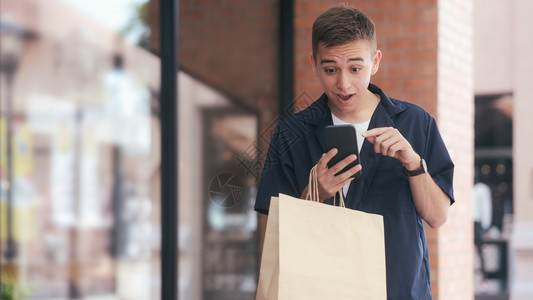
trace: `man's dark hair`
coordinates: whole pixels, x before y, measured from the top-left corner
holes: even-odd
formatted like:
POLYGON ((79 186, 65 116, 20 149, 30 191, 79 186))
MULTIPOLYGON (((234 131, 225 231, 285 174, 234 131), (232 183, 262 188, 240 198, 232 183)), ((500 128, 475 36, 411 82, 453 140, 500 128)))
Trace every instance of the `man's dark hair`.
POLYGON ((314 22, 312 30, 312 45, 313 55, 315 58, 320 44, 323 43, 325 47, 329 47, 346 44, 346 43, 358 40, 365 40, 369 41, 374 53, 377 49, 376 32, 374 24, 367 16, 357 9, 348 7, 341 6, 332 8, 320 15, 314 22))

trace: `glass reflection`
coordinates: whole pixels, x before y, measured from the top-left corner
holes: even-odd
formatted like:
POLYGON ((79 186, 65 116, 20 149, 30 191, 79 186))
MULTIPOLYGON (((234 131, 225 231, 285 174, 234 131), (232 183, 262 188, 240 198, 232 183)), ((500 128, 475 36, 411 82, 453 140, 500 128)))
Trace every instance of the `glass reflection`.
POLYGON ((3 52, 1 77, 0 156, 1 191, 0 202, 0 234, 2 285, 2 297, 50 299, 86 299, 97 296, 109 299, 159 299, 160 221, 158 213, 159 201, 159 124, 156 107, 160 73, 159 58, 152 53, 147 42, 150 38, 145 12, 155 1, 135 0, 114 1, 28 0, 2 0, 0 4, 1 35, 11 34, 0 46, 3 52))
POLYGON ((179 299, 252 299, 255 294, 258 266, 257 215, 253 209, 256 191, 255 185, 261 166, 258 150, 258 113, 240 106, 228 96, 184 72, 179 72, 179 99, 185 99, 179 102, 179 149, 180 166, 179 199, 179 232, 180 236, 179 251, 179 299))
MULTIPOLYGON (((0 5, 1 32, 15 33, 0 43, 0 50, 19 55, 14 60, 2 55, 0 81, 0 176, 0 241, 2 292, 19 299, 160 299, 160 249, 161 245, 160 152, 161 148, 158 98, 160 86, 160 70, 158 30, 158 1, 134 0, 109 1, 105 0, 1 0, 0 5)), ((229 96, 184 72, 179 72, 179 183, 179 299, 252 299, 255 291, 258 258, 257 215, 253 210, 256 183, 262 169, 258 144, 258 113, 238 104, 229 96)))

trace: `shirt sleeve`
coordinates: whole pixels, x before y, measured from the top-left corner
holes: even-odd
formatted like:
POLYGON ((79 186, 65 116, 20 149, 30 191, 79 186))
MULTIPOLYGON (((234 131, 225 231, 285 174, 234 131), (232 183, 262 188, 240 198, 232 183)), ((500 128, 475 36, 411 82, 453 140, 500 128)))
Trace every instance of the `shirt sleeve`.
POLYGON ((273 135, 269 148, 263 169, 262 177, 259 186, 255 206, 255 210, 264 214, 268 214, 271 196, 277 196, 281 193, 295 197, 299 197, 296 181, 296 175, 294 169, 294 163, 289 150, 295 146, 294 144, 296 140, 292 135, 292 131, 288 130, 287 123, 281 122, 276 129, 273 135))
POLYGON ((453 183, 454 165, 444 143, 434 118, 430 117, 428 125, 428 137, 426 145, 426 150, 423 156, 427 163, 428 171, 436 183, 441 189, 450 199, 450 205, 454 203, 455 201, 453 189, 453 183))

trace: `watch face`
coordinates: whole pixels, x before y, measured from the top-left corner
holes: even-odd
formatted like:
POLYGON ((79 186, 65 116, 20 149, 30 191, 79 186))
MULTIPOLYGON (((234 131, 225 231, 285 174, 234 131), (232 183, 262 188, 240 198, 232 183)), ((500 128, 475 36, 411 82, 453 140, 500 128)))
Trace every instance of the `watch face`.
POLYGON ((427 173, 428 172, 427 169, 427 165, 425 160, 423 159, 421 159, 421 166, 423 170, 423 173, 427 173))

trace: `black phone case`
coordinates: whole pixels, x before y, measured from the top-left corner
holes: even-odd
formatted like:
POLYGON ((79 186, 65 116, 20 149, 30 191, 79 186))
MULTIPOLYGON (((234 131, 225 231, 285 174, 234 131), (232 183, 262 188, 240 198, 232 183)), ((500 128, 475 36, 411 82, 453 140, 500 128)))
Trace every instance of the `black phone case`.
MULTIPOLYGON (((324 128, 324 137, 326 152, 333 148, 337 148, 338 152, 328 163, 328 167, 330 168, 351 154, 355 154, 358 158, 335 175, 338 175, 360 163, 356 133, 356 129, 350 125, 329 125, 324 128)), ((360 170, 355 174, 351 176, 354 178, 359 178, 362 174, 360 170)))

